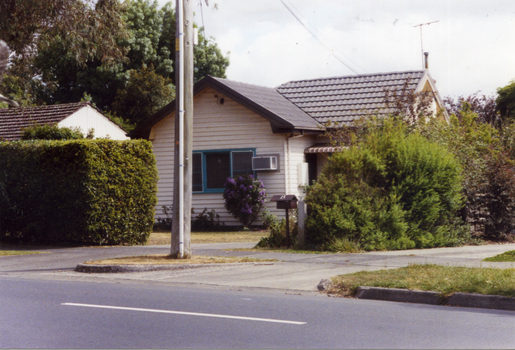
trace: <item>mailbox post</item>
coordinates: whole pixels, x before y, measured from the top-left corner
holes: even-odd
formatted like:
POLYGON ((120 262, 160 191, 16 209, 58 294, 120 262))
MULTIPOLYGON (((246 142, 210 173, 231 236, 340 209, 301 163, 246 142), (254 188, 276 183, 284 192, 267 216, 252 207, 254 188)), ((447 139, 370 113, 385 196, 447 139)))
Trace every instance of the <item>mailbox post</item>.
POLYGON ((274 195, 271 200, 271 202, 276 202, 277 209, 286 209, 286 242, 288 249, 290 246, 289 222, 289 209, 296 209, 298 200, 295 195, 274 195))

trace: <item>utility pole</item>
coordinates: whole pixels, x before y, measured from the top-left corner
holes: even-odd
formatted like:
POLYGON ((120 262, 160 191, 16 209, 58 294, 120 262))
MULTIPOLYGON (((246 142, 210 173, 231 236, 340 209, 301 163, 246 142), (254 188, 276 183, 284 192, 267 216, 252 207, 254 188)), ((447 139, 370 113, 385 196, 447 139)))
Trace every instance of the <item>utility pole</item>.
POLYGON ((172 233, 171 255, 176 258, 181 259, 191 258, 191 209, 192 187, 192 147, 193 125, 193 21, 192 0, 176 0, 176 62, 175 66, 176 86, 175 138, 174 155, 174 181, 173 200, 172 233))

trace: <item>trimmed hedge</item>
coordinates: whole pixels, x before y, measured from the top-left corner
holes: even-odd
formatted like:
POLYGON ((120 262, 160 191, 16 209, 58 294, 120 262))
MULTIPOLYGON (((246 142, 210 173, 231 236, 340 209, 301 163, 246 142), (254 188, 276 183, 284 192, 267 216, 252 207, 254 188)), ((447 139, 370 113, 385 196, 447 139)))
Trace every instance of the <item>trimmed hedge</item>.
POLYGON ((0 241, 33 243, 72 244, 141 244, 146 242, 153 226, 157 187, 157 170, 150 142, 142 140, 128 141, 98 140, 74 140, 70 141, 46 141, 0 142, 0 241))

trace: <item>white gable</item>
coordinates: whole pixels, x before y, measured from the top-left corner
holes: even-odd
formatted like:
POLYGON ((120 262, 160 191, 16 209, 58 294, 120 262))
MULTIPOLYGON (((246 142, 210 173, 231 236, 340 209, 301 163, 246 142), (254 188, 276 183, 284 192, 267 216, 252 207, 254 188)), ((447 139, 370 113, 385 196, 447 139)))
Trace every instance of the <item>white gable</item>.
POLYGON ((99 112, 94 108, 90 106, 85 106, 58 123, 59 127, 79 128, 85 136, 90 129, 94 129, 94 134, 95 138, 108 138, 114 140, 125 140, 129 139, 125 131, 116 124, 99 112))

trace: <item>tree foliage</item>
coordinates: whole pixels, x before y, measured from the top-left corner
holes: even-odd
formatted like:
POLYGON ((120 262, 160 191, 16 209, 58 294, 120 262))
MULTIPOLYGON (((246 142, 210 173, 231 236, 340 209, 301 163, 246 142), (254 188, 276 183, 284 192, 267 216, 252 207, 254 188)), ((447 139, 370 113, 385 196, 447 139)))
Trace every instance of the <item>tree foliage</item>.
POLYGON ((402 88, 397 88, 385 89, 383 101, 388 111, 388 115, 399 117, 409 124, 413 124, 422 119, 434 117, 435 112, 433 109, 432 105, 434 97, 432 91, 425 91, 415 92, 414 89, 410 88, 410 80, 408 77, 404 82, 402 88))
MULTIPOLYGON (((13 5, 16 10, 8 15, 4 12, 0 15, 5 21, 0 24, 0 39, 4 39, 16 52, 4 84, 0 85, 0 92, 12 98, 19 98, 22 90, 24 103, 33 105, 77 102, 88 94, 97 108, 114 116, 125 118, 128 122, 143 120, 152 114, 141 115, 145 112, 152 113, 161 107, 163 100, 161 94, 152 100, 157 103, 150 107, 135 109, 131 107, 121 108, 120 96, 134 97, 134 80, 144 76, 155 80, 157 74, 163 78, 164 84, 159 83, 159 90, 170 92, 168 85, 174 82, 175 42, 176 25, 174 8, 168 3, 160 9, 157 1, 149 0, 52 0, 45 1, 33 0, 13 0, 4 2, 1 6, 13 5), (19 33, 13 30, 11 24, 25 26, 19 33), (146 67, 154 67, 152 75, 146 67), (128 111, 137 111, 135 115, 128 115, 128 111)), ((207 39, 200 35, 199 45, 194 48, 195 72, 195 82, 208 74, 219 77, 225 77, 225 71, 229 63, 228 58, 223 55, 213 39, 207 39)), ((139 96, 152 94, 157 89, 146 83, 147 90, 140 89, 139 96)), ((169 94, 168 102, 173 99, 173 93, 169 94)), ((134 104, 129 99, 127 104, 134 104)), ((147 99, 143 104, 149 104, 147 99)))
POLYGON ((455 99, 449 96, 444 99, 444 104, 449 115, 455 115, 458 119, 462 119, 462 110, 465 101, 467 104, 467 110, 464 112, 470 111, 476 113, 479 122, 486 123, 496 127, 500 127, 500 122, 499 115, 496 110, 496 104, 494 96, 488 96, 477 92, 466 97, 460 96, 455 99))
POLYGON ((473 112, 469 103, 463 102, 460 112, 460 119, 455 114, 451 115, 451 123, 447 124, 432 122, 425 124, 419 125, 418 129, 426 138, 444 147, 453 153, 462 166, 462 181, 465 204, 460 213, 462 219, 472 225, 477 236, 495 240, 506 239, 515 227, 515 174, 513 170, 514 150, 515 142, 514 135, 515 127, 513 123, 505 125, 500 131, 491 125, 480 121, 477 113, 473 112))
POLYGON ((496 100, 497 106, 497 110, 500 114, 501 119, 505 121, 509 121, 514 122, 515 120, 515 80, 514 80, 504 87, 498 89, 497 92, 498 96, 496 100))
POLYGON ((132 70, 129 72, 130 76, 126 86, 118 90, 112 107, 112 111, 131 123, 132 125, 136 125, 144 121, 147 117, 152 115, 174 99, 175 95, 174 89, 170 86, 171 82, 155 72, 152 65, 151 67, 144 67, 139 70, 132 70))
POLYGON ((54 36, 59 36, 66 42, 69 49, 83 62, 95 55, 103 60, 123 56, 123 52, 114 40, 120 35, 124 35, 124 22, 120 20, 120 3, 116 0, 99 0, 95 2, 91 0, 11 0, 0 2, 0 38, 7 42, 17 56, 27 57, 37 53, 37 49, 43 48, 51 41, 54 36))
MULTIPOLYGON (((8 72, 22 79, 19 83, 23 85, 23 89, 32 91, 37 86, 44 86, 44 84, 35 84, 34 80, 40 78, 41 68, 35 61, 41 52, 55 48, 57 41, 63 58, 73 59, 76 65, 81 66, 92 60, 96 60, 107 66, 124 59, 126 53, 124 47, 118 45, 118 41, 127 35, 125 24, 121 17, 122 5, 118 0, 99 0, 95 2, 91 0, 12 0, 0 2, 0 38, 6 41, 15 54, 11 58, 12 64, 8 72)), ((34 103, 42 102, 36 99, 34 103)))

